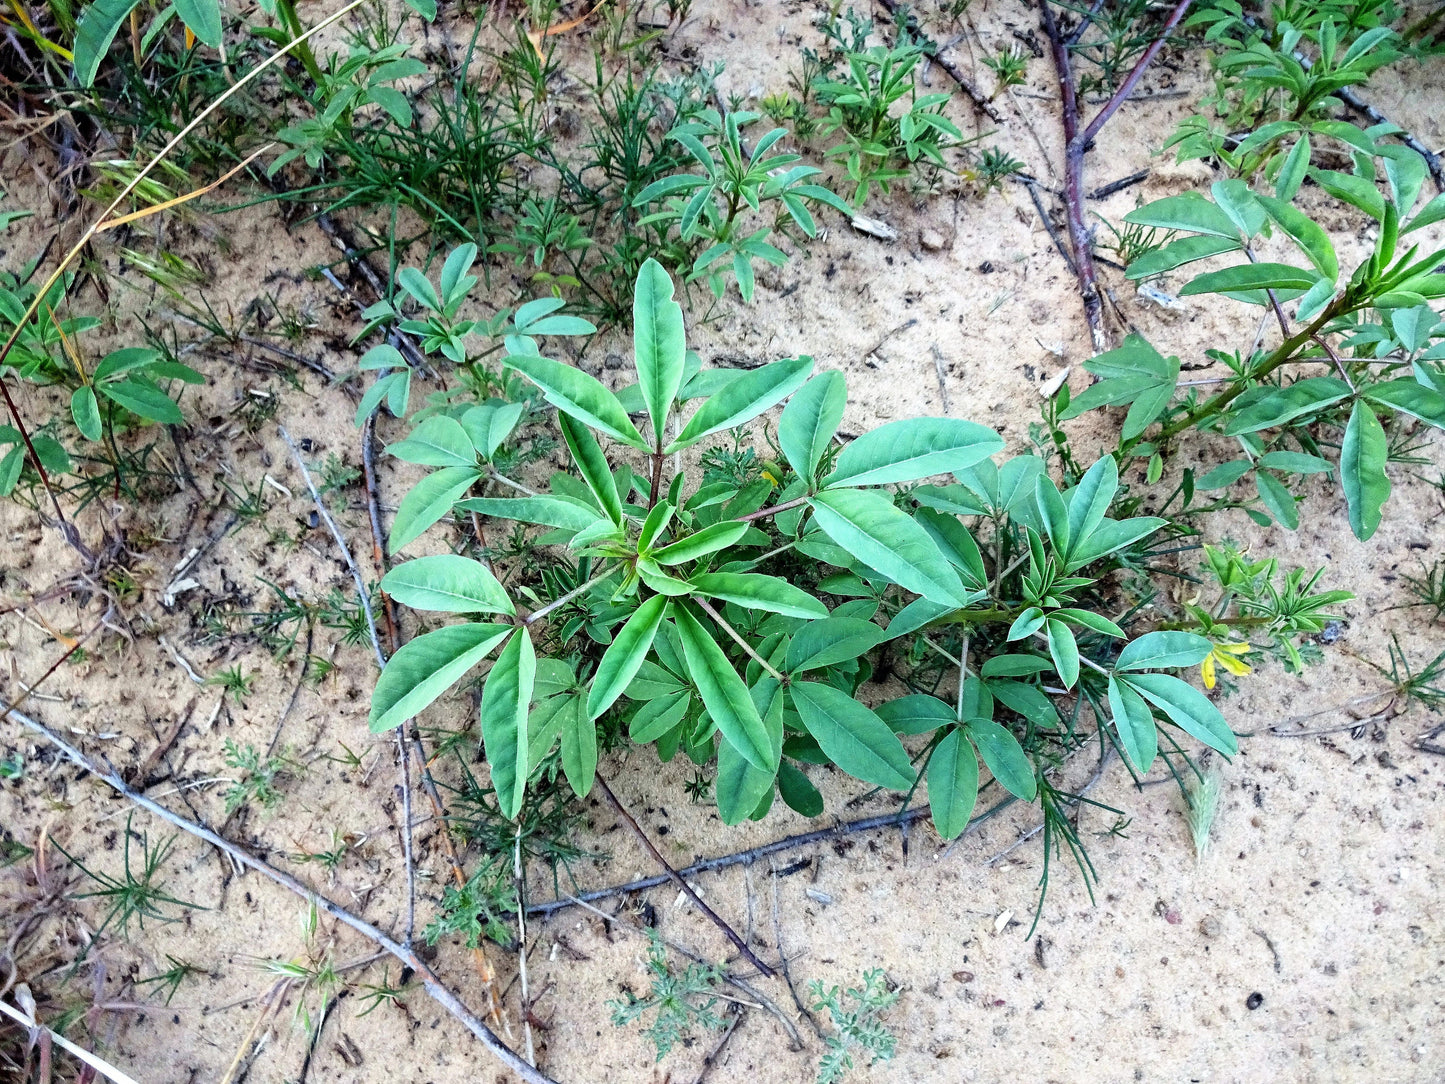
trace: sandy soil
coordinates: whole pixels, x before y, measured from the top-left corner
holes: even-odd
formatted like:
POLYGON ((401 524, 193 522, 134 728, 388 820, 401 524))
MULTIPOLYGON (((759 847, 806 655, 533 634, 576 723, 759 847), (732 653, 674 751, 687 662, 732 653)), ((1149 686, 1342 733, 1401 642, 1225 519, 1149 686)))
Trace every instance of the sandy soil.
MULTIPOLYGON (((1442 556, 1441 491, 1400 469, 1384 526, 1368 545, 1351 538, 1338 492, 1313 485, 1300 532, 1260 531, 1242 515, 1224 515, 1212 529, 1291 565, 1326 566, 1329 586, 1353 590, 1344 635, 1302 679, 1268 666, 1221 703, 1236 730, 1257 732, 1228 766, 1212 848, 1196 861, 1173 784, 1134 789, 1116 762, 1090 794, 1132 818, 1118 835, 1111 814, 1088 810, 1081 821, 1100 880, 1095 904, 1070 864, 1058 860, 1038 932, 1027 940, 1043 858, 1032 809, 1006 810, 946 854, 929 828, 860 834, 696 880, 698 890, 769 958, 782 949, 795 982, 855 983, 866 968, 882 966, 903 995, 886 1019, 899 1038, 897 1057, 853 1078, 878 1081, 1434 1081, 1445 1078, 1444 760, 1411 744, 1435 719, 1348 703, 1385 686, 1376 670, 1392 637, 1418 662, 1445 646, 1399 579, 1442 556), (1309 712, 1306 738, 1265 734, 1274 723, 1309 712)), ((78 518, 92 539, 110 522, 130 532, 140 594, 30 701, 29 711, 119 766, 137 764, 184 718, 152 795, 218 824, 223 812, 224 740, 287 749, 307 766, 275 814, 238 813, 227 834, 275 860, 328 848, 338 832, 352 848, 332 877, 313 864, 288 867, 382 926, 395 927, 405 909, 391 745, 368 736, 364 717, 375 670, 365 651, 319 632, 315 649, 337 667, 318 688, 299 683, 299 652, 279 666, 261 648, 204 637, 206 606, 268 602, 259 575, 312 600, 351 584, 272 421, 248 433, 237 411, 262 395, 280 396, 276 416, 318 461, 331 452, 358 466, 352 399, 308 372, 291 388, 255 353, 201 356, 211 382, 186 400, 185 466, 195 483, 140 507, 101 499, 78 518), (228 525, 221 484, 265 486, 271 505, 265 522, 228 525), (259 678, 241 706, 192 681, 180 658, 202 677, 237 664, 259 678), (216 537, 187 573, 198 585, 168 605, 161 596, 178 561, 216 537), (289 552, 268 540, 278 527, 301 538, 289 552)), ((899 231, 895 244, 860 235, 838 220, 779 272, 762 276, 755 305, 726 304, 710 324, 690 317, 689 341, 714 365, 804 353, 850 376, 849 429, 946 410, 991 424, 1020 452, 1038 415, 1038 387, 1068 364, 1077 390, 1090 349, 1074 282, 1021 186, 981 199, 946 188, 940 195, 874 200, 868 211, 899 231)), ((361 988, 336 1003, 312 1055, 291 1010, 315 1000, 290 990, 274 1006, 265 961, 329 953, 339 965, 367 958, 369 946, 325 921, 308 944, 301 902, 180 838, 168 863, 168 890, 200 907, 111 943, 103 955, 111 985, 157 973, 170 955, 202 967, 167 1006, 119 1016, 106 1055, 142 1081, 182 1081, 319 1081, 511 1079, 420 991, 366 1016, 361 988)), ((645 986, 642 932, 575 909, 529 924, 528 979, 537 1004, 539 1065, 560 1081, 695 1081, 715 1038, 703 1034, 658 1065, 639 1032, 611 1027, 606 1000, 645 986)), ((304 273, 335 256, 314 225, 288 229, 267 209, 167 226, 178 252, 208 249, 199 225, 221 231, 230 250, 211 259, 213 304, 238 313, 263 293, 318 325, 297 349, 345 373, 355 315, 329 284, 304 273)), ((815 824, 778 807, 761 823, 725 830, 712 808, 687 801, 684 769, 639 749, 603 764, 621 797, 679 865, 891 807, 817 771, 829 812, 815 824)), ((96 601, 43 595, 73 572, 74 556, 23 507, 0 505, 0 602, 35 604, 0 614, 7 698, 40 676, 61 652, 55 634, 80 635, 102 617, 96 601)), ((0 822, 9 838, 33 847, 44 833, 99 870, 119 869, 127 809, 8 722, 0 732, 0 754, 25 757, 24 778, 0 785, 0 822)), ((1092 206, 1114 222, 1137 203, 1210 180, 1208 169, 1150 156, 1204 88, 1200 56, 1171 56, 1144 80, 1144 100, 1124 107, 1089 162, 1091 185, 1150 168, 1148 181, 1092 206)), ((668 52, 727 61, 722 89, 752 95, 783 87, 816 6, 699 0, 668 52)), ((811 1081, 821 1045, 780 980, 757 984, 799 1027, 807 1048, 794 1052, 777 1018, 750 1008, 709 1080, 811 1081)), ((1129 319, 1160 348, 1199 366, 1206 346, 1246 347, 1256 331, 1254 313, 1225 300, 1174 314, 1140 302, 1117 274, 1106 271, 1129 319)), ((1050 185, 1061 156, 1052 65, 1037 57, 993 138, 1050 185)), ((1368 98, 1433 148, 1441 145, 1445 66, 1385 73, 1368 98)), ((656 872, 607 807, 590 800, 585 845, 612 857, 573 867, 584 889, 656 872)), ((0 258, 16 267, 58 223, 23 149, 10 150, 0 175, 13 203, 39 209, 0 258)), ((967 72, 981 51, 1037 28, 1032 7, 995 0, 973 12, 976 32, 952 53, 967 72)), ((718 960, 729 946, 664 887, 644 894, 665 936, 718 960)), ((446 871, 428 825, 419 832, 423 918, 439 896, 446 871)), ((467 953, 444 942, 436 961, 473 1005, 482 999, 467 953)), ((371 564, 364 506, 354 487, 339 516, 355 554, 371 564)), ((1362 243, 1361 224, 1319 201, 1348 265, 1362 243)), ((516 957, 492 946, 518 1040, 516 957)), ((436 724, 460 727, 471 710, 463 696, 432 709, 436 724)), ((524 296, 503 273, 483 297, 487 311, 524 296)), ((140 279, 113 307, 123 314, 158 299, 140 279)), ((51 963, 69 958, 75 927, 49 930, 51 963)), ((383 490, 395 502, 412 476, 388 465, 383 490)), ((20 891, 24 863, 0 872, 0 894, 20 891)), ((587 365, 627 345, 615 336, 588 348, 587 365)), ((530 896, 551 898, 550 875, 532 870, 530 896)), ((968 131, 979 121, 961 97, 952 112, 968 131)), ((1082 760, 1067 769, 1076 786, 1094 773, 1082 760)), ((361 984, 383 981, 379 963, 357 973, 361 984)), ((1219 450, 1186 446, 1185 459, 1216 456, 1219 450)), ((92 900, 78 909, 93 924, 103 911, 92 900)), ((133 831, 167 834, 138 815, 133 831)))

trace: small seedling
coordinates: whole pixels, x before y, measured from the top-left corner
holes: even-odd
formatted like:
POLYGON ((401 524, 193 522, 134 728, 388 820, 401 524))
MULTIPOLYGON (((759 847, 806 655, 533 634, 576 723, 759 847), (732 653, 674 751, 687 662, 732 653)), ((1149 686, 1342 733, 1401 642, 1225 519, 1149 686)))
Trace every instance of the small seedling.
POLYGON ((25 767, 25 760, 18 751, 10 754, 0 761, 0 779, 11 781, 19 780, 24 775, 25 767))
POLYGON ((880 1060, 892 1060, 897 1039, 882 1023, 881 1015, 897 1002, 901 991, 891 988, 883 969, 870 969, 864 973, 862 986, 842 992, 837 985, 827 989, 819 979, 809 985, 811 1008, 814 1012, 828 1011, 836 1035, 824 1037, 828 1048, 820 1061, 817 1084, 834 1084, 855 1067, 855 1057, 866 1057, 868 1066, 880 1060))
POLYGON ((995 98, 1011 87, 1024 84, 1026 80, 1028 61, 1024 53, 1012 44, 983 59, 983 64, 996 74, 997 86, 990 99, 995 98))
POLYGON ((282 796, 277 782, 283 776, 293 776, 299 773, 300 767, 295 761, 285 756, 262 757, 255 747, 249 744, 242 748, 229 738, 225 741, 225 762, 228 768, 241 773, 232 782, 226 793, 226 811, 228 816, 244 806, 254 803, 269 811, 275 808, 282 796))
POLYGON ((668 964, 666 947, 658 934, 649 928, 648 968, 651 975, 651 986, 646 996, 640 998, 630 990, 624 989, 625 1000, 608 1000, 614 1026, 623 1027, 650 1014, 655 1014, 643 1032, 654 1045, 658 1062, 694 1027, 720 1031, 725 1025, 724 1019, 713 1010, 718 1001, 716 987, 722 980, 722 970, 718 966, 691 963, 679 974, 668 964))
POLYGON ((516 888, 513 878, 511 855, 504 854, 488 856, 462 887, 447 885, 437 915, 424 931, 423 936, 428 945, 434 945, 443 937, 460 934, 469 948, 476 948, 483 936, 499 944, 510 945, 515 940, 510 920, 518 911, 516 888))
POLYGON ((122 873, 118 876, 91 869, 56 844, 57 849, 78 869, 100 887, 92 891, 78 894, 77 899, 96 898, 109 905, 105 915, 91 940, 93 946, 104 931, 114 926, 122 937, 128 937, 132 919, 143 930, 147 919, 161 923, 177 922, 178 917, 167 913, 167 907, 199 909, 199 905, 172 897, 162 887, 161 870, 174 847, 175 837, 170 837, 153 848, 149 843, 147 834, 139 834, 138 862, 133 862, 132 839, 132 816, 128 816, 124 833, 122 873))
POLYGON ((243 703, 246 696, 252 693, 256 675, 245 673, 239 663, 229 669, 220 671, 205 680, 207 685, 219 686, 239 704, 243 703))
POLYGON ((155 986, 157 991, 165 994, 164 1001, 166 1005, 170 1004, 180 985, 187 977, 205 975, 205 969, 200 968, 167 954, 166 959, 171 966, 166 970, 153 976, 136 980, 136 986, 155 986))

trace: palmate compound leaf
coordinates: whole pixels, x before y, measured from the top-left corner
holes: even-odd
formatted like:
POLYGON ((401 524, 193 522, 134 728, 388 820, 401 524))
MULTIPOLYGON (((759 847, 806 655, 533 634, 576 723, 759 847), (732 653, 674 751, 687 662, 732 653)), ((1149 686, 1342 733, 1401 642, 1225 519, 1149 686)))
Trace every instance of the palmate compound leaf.
POLYGON ((384 668, 373 693, 368 726, 374 734, 389 730, 418 714, 502 642, 513 629, 510 625, 487 623, 469 623, 447 626, 419 636, 402 646, 384 668))
POLYGON ((1094 357, 1084 363, 1086 369, 1101 379, 1071 400, 1067 408, 1060 415, 1060 420, 1069 420, 1097 407, 1130 404, 1121 433, 1122 440, 1131 440, 1140 435, 1165 410, 1174 394, 1179 376, 1179 359, 1173 356, 1165 358, 1140 336, 1131 333, 1119 348, 1094 357))

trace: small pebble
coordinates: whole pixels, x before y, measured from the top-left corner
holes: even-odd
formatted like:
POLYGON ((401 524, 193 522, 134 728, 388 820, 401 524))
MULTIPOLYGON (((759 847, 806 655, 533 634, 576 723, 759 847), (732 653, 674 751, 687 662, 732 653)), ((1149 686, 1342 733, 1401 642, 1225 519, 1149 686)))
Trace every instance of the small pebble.
POLYGON ((932 252, 938 252, 945 248, 946 240, 942 234, 932 229, 923 229, 920 234, 919 240, 922 247, 926 250, 932 252))
POLYGON ((1258 1009, 1262 1004, 1264 999, 1262 994, 1256 991, 1250 994, 1246 1000, 1246 1005, 1247 1009, 1252 1011, 1258 1009))

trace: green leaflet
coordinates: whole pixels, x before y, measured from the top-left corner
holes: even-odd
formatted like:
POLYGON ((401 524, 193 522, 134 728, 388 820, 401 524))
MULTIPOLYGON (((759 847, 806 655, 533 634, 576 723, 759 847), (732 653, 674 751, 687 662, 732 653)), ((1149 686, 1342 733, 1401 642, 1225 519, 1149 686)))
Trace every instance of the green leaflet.
POLYGON ((747 608, 766 611, 807 620, 826 617, 828 612, 825 606, 811 595, 781 578, 762 574, 728 573, 703 573, 693 577, 690 581, 695 593, 711 598, 715 598, 747 608))
POLYGON ((119 29, 139 0, 93 0, 85 8, 77 25, 73 50, 76 84, 87 89, 93 84, 99 66, 119 29))
POLYGON ((933 601, 959 607, 966 605, 963 588, 958 576, 926 531, 884 496, 872 491, 845 489, 824 491, 809 501, 816 523, 834 542, 854 557, 910 591, 933 601))
POLYGON ((1118 471, 1115 459, 1107 454, 1088 469, 1075 487, 1069 491, 1067 502, 1067 518, 1069 526, 1070 549, 1068 557, 1083 546, 1103 521, 1118 487, 1118 471))
POLYGON ((453 506, 482 474, 474 467, 445 467, 432 472, 415 485, 401 501, 393 524, 389 545, 389 553, 394 554, 419 536, 429 527, 451 511, 453 506))
POLYGON ((1333 283, 1339 277, 1339 265, 1333 246, 1323 229, 1288 202, 1257 193, 1254 198, 1276 224, 1304 253, 1321 275, 1333 283))
POLYGON ((505 519, 575 531, 590 527, 602 518, 597 510, 580 499, 560 496, 538 496, 513 498, 471 498, 457 503, 457 507, 466 511, 474 511, 492 518, 505 519))
POLYGON ((725 825, 736 825, 751 817, 762 801, 772 793, 776 772, 754 765, 725 738, 718 745, 715 790, 719 814, 725 825))
POLYGON ((1423 385, 1415 380, 1406 378, 1384 382, 1362 389, 1361 394, 1367 400, 1410 415, 1438 428, 1445 428, 1445 395, 1423 385))
POLYGON ((1050 619, 1046 624, 1048 645, 1055 668, 1065 687, 1071 689, 1078 680, 1080 663, 1079 651, 1073 633, 1063 621, 1050 619))
POLYGON ((1232 757, 1238 751, 1237 740, 1220 712, 1204 695, 1184 681, 1168 675, 1150 673, 1122 675, 1122 680, 1163 711, 1175 723, 1202 743, 1232 757))
POLYGON ((683 316, 680 306, 673 299, 674 283, 656 259, 649 258, 639 270, 633 301, 634 325, 634 351, 639 386, 651 420, 656 445, 661 448, 667 418, 682 384, 686 357, 683 316))
POLYGON ((416 715, 495 648, 513 629, 507 624, 469 623, 443 627, 413 639, 401 647, 383 669, 373 693, 369 717, 369 727, 373 733, 380 733, 393 728, 416 715))
POLYGON ((736 521, 728 521, 708 526, 651 553, 652 560, 664 565, 674 565, 692 561, 736 543, 748 530, 748 523, 736 521))
POLYGON ((788 649, 785 669, 791 674, 837 664, 860 656, 887 639, 887 633, 877 625, 868 621, 834 615, 811 622, 794 633, 788 649))
POLYGON ((460 421, 444 415, 435 415, 424 420, 414 427, 408 437, 387 447, 387 453, 408 463, 438 467, 476 467, 476 449, 460 421))
POLYGON ((685 689, 650 698, 635 714, 629 724, 629 736, 632 741, 642 744, 657 740, 677 726, 682 720, 692 702, 692 693, 685 689))
POLYGON ((1232 295, 1270 289, 1291 297, 1307 291, 1319 281, 1318 273, 1279 263, 1260 262, 1240 265, 1196 276, 1179 291, 1181 297, 1209 293, 1232 295))
POLYGON ((1134 768, 1141 773, 1147 773, 1157 754, 1158 735, 1153 715, 1144 699, 1130 686, 1111 675, 1108 680, 1107 697, 1114 727, 1120 743, 1134 768))
POLYGON ((1188 193, 1152 202, 1125 215, 1124 222, 1170 230, 1180 230, 1214 235, 1235 240, 1239 238, 1239 230, 1229 215, 1215 204, 1196 193, 1188 193))
POLYGON ((580 798, 585 798, 594 784, 598 759, 598 748, 596 728, 581 697, 572 697, 561 711, 561 748, 564 773, 574 793, 580 798))
POLYGON ((673 623, 680 637, 689 676, 697 687, 709 715, 727 740, 755 767, 768 771, 775 770, 779 759, 746 686, 714 639, 684 607, 680 606, 673 610, 673 623))
POLYGON ((966 828, 977 800, 979 777, 978 764, 973 750, 956 727, 935 747, 927 767, 928 794, 931 814, 936 830, 943 839, 956 839, 966 828))
POLYGON ((136 375, 121 381, 98 384, 98 392, 142 418, 155 423, 177 425, 184 424, 184 418, 174 401, 152 382, 143 376, 136 375))
POLYGON ((705 400, 680 433, 664 450, 669 454, 690 446, 710 434, 742 425, 776 404, 798 389, 811 373, 813 362, 811 357, 804 356, 770 363, 739 377, 705 400))
POLYGON ((855 778, 892 790, 905 790, 913 785, 914 775, 907 753, 893 732, 869 709, 833 686, 804 681, 790 686, 794 704, 805 727, 834 764, 855 778))
POLYGON ((641 669, 667 611, 668 599, 661 595, 654 595, 639 606, 617 633, 598 665, 587 700, 588 720, 594 720, 607 710, 628 687, 641 669))
POLYGON ((1009 792, 1026 801, 1032 801, 1037 795, 1037 780, 1033 768, 1015 736, 996 722, 980 719, 970 719, 964 727, 994 778, 1009 792))
POLYGON ((1261 501, 1277 521, 1286 528, 1292 530, 1297 529, 1299 523, 1295 497, 1284 484, 1270 474, 1261 471, 1255 474, 1256 488, 1261 501))
POLYGON ((896 734, 928 734, 958 720, 957 713, 937 697, 931 697, 925 692, 914 693, 879 705, 874 713, 896 734))
POLYGON ((1390 496, 1391 484, 1385 469, 1388 458, 1388 440, 1381 423, 1365 402, 1356 401, 1341 444, 1340 474, 1348 505, 1349 522, 1355 536, 1361 540, 1371 537, 1379 525, 1383 506, 1390 496))
POLYGON ((515 819, 521 808, 528 774, 528 717, 536 668, 535 652, 528 632, 525 627, 518 630, 505 647, 489 672, 483 690, 481 709, 481 727, 483 743, 501 810, 508 819, 515 819))
POLYGON ((77 427, 85 438, 92 441, 99 440, 102 434, 102 421, 95 392, 92 386, 84 385, 74 390, 71 399, 71 410, 73 419, 77 427))
POLYGON ((976 423, 951 418, 918 418, 889 423, 863 434, 848 444, 838 456, 834 471, 823 483, 829 487, 879 485, 910 481, 935 475, 964 470, 1002 450, 1005 444, 994 431, 976 423))
POLYGON ((778 428, 778 442, 794 471, 810 485, 814 479, 818 465, 841 422, 846 404, 846 382, 842 373, 830 370, 812 378, 795 393, 782 412, 778 428))
POLYGON ((814 818, 820 816, 824 810, 823 798, 817 789, 802 771, 789 763, 783 761, 780 765, 777 781, 778 792, 788 806, 796 812, 805 817, 814 818))
POLYGON ((588 488, 604 512, 613 523, 620 526, 623 520, 622 503, 608 462, 598 442, 589 429, 565 413, 558 414, 559 426, 572 458, 588 488))
POLYGON ((505 590, 492 573, 478 562, 452 553, 418 558, 393 567, 380 582, 381 589, 397 601, 413 609, 458 613, 491 613, 514 614, 515 609, 505 590))
POLYGON ((1280 425, 1306 414, 1325 408, 1349 396, 1350 388, 1343 381, 1333 377, 1313 377, 1297 381, 1285 387, 1262 389, 1263 394, 1251 398, 1248 404, 1225 414, 1225 435, 1234 436, 1250 433, 1280 425))
POLYGON ((595 378, 572 366, 535 355, 508 355, 503 364, 515 369, 541 388, 548 402, 585 424, 644 452, 651 451, 650 447, 632 423, 614 394, 595 378))
POLYGON ((1212 646, 1205 637, 1190 632, 1162 630, 1144 634, 1124 646, 1116 660, 1114 669, 1118 672, 1187 667, 1199 664, 1211 653, 1212 646))

